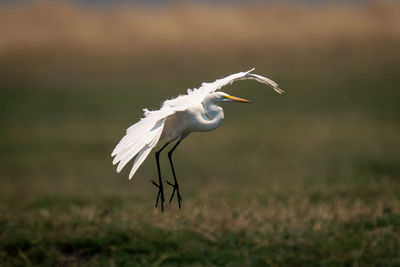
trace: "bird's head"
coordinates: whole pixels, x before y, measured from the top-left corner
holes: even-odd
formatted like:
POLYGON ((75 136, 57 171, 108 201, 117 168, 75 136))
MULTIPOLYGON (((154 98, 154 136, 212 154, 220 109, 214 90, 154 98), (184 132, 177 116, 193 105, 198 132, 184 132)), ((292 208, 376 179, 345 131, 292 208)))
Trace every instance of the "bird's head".
POLYGON ((216 102, 236 102, 247 103, 251 103, 251 102, 245 99, 240 98, 238 97, 232 96, 226 93, 222 92, 216 92, 212 94, 211 95, 211 99, 215 101, 216 102))

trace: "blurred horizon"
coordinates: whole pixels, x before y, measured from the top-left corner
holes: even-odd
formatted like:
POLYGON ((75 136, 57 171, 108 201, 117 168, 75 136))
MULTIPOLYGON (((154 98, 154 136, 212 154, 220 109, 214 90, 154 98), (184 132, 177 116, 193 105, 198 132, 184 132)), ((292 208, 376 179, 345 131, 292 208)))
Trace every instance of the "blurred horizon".
MULTIPOLYGON (((179 0, 139 0, 62 0, 58 2, 81 4, 85 4, 102 5, 107 4, 105 5, 138 4, 154 4, 158 5, 171 4, 193 3, 212 4, 222 4, 224 5, 245 3, 248 4, 273 4, 282 3, 286 4, 295 3, 320 4, 333 3, 354 3, 361 4, 370 2, 376 0, 288 0, 284 1, 276 0, 232 0, 234 1, 224 0, 220 1, 214 0, 193 0, 189 1, 179 0)), ((9 4, 23 4, 28 3, 33 1, 31 0, 2 0, 0 3, 9 4)))
POLYGON ((121 78, 139 74, 184 71, 210 71, 224 74, 254 67, 263 70, 268 66, 268 72, 294 71, 301 72, 311 66, 320 66, 313 71, 334 67, 340 69, 387 67, 397 65, 400 60, 398 53, 394 53, 400 44, 400 4, 390 1, 369 1, 361 7, 343 3, 312 5, 277 3, 272 4, 258 3, 214 6, 198 2, 167 4, 161 8, 138 5, 116 5, 112 7, 90 8, 66 2, 39 2, 18 5, 4 6, 0 9, 0 54, 1 58, 0 75, 6 80, 22 76, 39 80, 66 75, 83 75, 104 74, 121 78), (213 59, 210 63, 204 59, 213 59))

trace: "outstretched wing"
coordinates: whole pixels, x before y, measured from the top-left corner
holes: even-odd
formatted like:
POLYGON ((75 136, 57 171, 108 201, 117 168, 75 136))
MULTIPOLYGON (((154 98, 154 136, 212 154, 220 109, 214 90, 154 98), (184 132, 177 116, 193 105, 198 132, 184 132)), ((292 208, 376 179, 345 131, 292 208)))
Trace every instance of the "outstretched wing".
POLYGON ((191 104, 195 102, 201 103, 205 96, 218 90, 227 85, 229 85, 236 81, 241 80, 254 80, 268 85, 279 94, 282 94, 284 91, 279 88, 277 83, 270 79, 260 75, 251 73, 255 68, 248 71, 232 74, 224 78, 218 79, 216 81, 209 83, 203 83, 199 88, 195 89, 187 89, 187 95, 181 95, 174 99, 168 100, 164 102, 163 107, 168 107, 172 108, 177 111, 185 110, 191 104))
POLYGON ((258 81, 258 82, 266 84, 273 88, 277 93, 282 94, 284 91, 278 88, 278 84, 272 80, 270 79, 257 74, 252 74, 251 72, 256 68, 254 68, 248 71, 234 74, 233 74, 221 79, 217 79, 217 80, 211 83, 203 83, 200 88, 193 90, 194 91, 199 91, 200 94, 206 95, 208 94, 216 91, 227 85, 231 84, 236 81, 241 80, 245 80, 249 79, 258 81))
POLYGON ((111 155, 113 157, 115 156, 113 163, 114 165, 118 163, 117 172, 120 172, 127 163, 134 157, 136 157, 129 175, 130 180, 134 174, 146 158, 151 151, 157 144, 161 136, 167 117, 175 112, 171 109, 166 107, 156 111, 151 111, 145 110, 145 117, 127 129, 126 134, 120 141, 113 151, 111 155))

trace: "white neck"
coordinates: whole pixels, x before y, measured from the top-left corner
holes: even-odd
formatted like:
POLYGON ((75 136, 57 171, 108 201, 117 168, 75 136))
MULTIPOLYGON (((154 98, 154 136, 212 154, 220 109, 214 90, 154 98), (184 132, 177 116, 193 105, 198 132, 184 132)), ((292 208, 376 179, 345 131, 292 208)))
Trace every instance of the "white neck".
POLYGON ((198 118, 199 122, 201 122, 201 127, 199 127, 198 131, 210 131, 215 129, 219 127, 223 121, 224 119, 224 115, 222 107, 218 106, 215 102, 207 98, 203 100, 204 112, 202 112, 198 118))

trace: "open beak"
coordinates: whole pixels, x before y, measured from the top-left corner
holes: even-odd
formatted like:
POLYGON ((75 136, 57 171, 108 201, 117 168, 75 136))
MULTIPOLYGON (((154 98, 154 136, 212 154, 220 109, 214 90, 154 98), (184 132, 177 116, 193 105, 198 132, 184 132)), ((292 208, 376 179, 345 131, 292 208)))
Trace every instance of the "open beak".
POLYGON ((237 97, 228 95, 228 96, 225 97, 233 101, 238 102, 247 103, 251 103, 251 102, 245 99, 244 99, 237 97))

